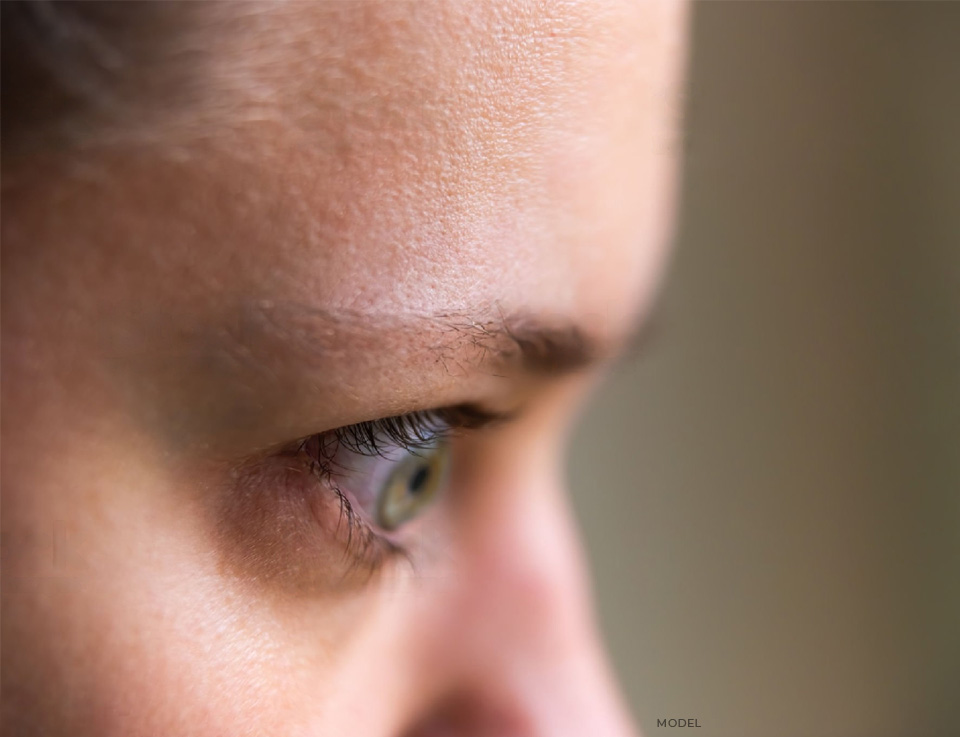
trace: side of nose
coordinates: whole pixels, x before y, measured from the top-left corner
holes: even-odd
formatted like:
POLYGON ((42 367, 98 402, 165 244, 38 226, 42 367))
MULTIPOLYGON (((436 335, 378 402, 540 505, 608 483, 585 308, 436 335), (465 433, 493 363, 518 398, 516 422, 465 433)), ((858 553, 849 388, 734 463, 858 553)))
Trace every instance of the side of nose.
POLYGON ((583 557, 561 485, 551 474, 542 474, 540 482, 529 480, 520 490, 503 489, 479 508, 471 508, 472 532, 463 542, 464 574, 450 611, 456 621, 448 652, 460 665, 459 684, 448 701, 425 722, 415 735, 470 735, 476 737, 560 737, 564 736, 623 737, 636 734, 619 696, 593 618, 583 557))

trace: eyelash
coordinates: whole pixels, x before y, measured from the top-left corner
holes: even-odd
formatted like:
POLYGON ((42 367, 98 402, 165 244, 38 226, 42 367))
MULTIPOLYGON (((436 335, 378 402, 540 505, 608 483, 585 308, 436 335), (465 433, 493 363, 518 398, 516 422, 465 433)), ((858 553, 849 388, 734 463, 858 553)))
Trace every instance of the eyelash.
POLYGON ((347 524, 347 539, 344 554, 351 568, 364 567, 373 575, 389 560, 398 557, 411 561, 409 553, 403 545, 378 532, 359 515, 348 497, 337 485, 337 479, 343 472, 335 460, 341 447, 355 454, 370 456, 383 456, 386 450, 399 447, 410 452, 429 447, 439 439, 442 443, 460 431, 480 429, 510 419, 511 414, 491 412, 474 405, 459 406, 412 412, 402 415, 363 422, 310 436, 299 442, 298 454, 305 459, 311 471, 319 481, 336 495, 340 506, 340 524, 347 524))
POLYGON ((382 456, 386 448, 399 447, 409 451, 427 448, 438 439, 445 440, 456 431, 479 429, 510 418, 508 414, 491 412, 472 405, 460 406, 413 412, 403 415, 363 422, 314 435, 300 441, 299 450, 307 455, 317 466, 316 470, 326 478, 337 474, 335 459, 338 450, 342 447, 356 454, 368 456, 382 456))

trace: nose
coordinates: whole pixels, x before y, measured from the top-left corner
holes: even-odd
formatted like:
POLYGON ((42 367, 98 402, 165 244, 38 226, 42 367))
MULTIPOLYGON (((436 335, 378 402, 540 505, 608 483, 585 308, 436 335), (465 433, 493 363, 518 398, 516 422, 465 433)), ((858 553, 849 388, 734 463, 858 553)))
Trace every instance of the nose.
POLYGON ((473 522, 463 545, 463 571, 451 616, 456 618, 446 655, 462 664, 460 680, 448 699, 412 733, 418 737, 441 735, 468 735, 472 737, 623 737, 636 734, 616 689, 593 618, 584 563, 565 493, 552 472, 528 479, 522 488, 506 486, 493 494, 477 495, 481 501, 465 512, 473 522))

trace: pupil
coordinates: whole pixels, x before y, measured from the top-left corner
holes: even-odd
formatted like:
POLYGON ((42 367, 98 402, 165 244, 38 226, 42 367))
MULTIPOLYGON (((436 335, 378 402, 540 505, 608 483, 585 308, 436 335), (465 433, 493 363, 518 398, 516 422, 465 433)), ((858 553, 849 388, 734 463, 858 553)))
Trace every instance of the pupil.
POLYGON ((421 492, 429 476, 429 469, 425 466, 420 466, 410 480, 408 486, 410 493, 415 495, 421 492))

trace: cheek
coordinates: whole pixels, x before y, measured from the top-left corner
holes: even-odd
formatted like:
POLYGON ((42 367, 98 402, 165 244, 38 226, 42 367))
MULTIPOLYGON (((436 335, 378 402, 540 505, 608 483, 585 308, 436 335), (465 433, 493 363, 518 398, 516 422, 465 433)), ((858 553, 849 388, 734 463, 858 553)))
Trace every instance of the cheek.
POLYGON ((121 474, 115 463, 97 464, 89 449, 83 460, 69 456, 44 467, 70 468, 70 476, 42 471, 29 485, 32 502, 11 505, 12 518, 5 515, 4 584, 4 697, 12 683, 16 709, 9 724, 39 724, 43 733, 81 735, 236 735, 302 732, 333 685, 350 637, 343 620, 362 621, 347 604, 328 602, 327 610, 314 606, 310 623, 292 627, 281 608, 238 588, 218 571, 215 549, 199 521, 203 517, 182 491, 150 479, 143 466, 127 463, 121 474), (7 527, 24 532, 15 548, 7 545, 7 527))
MULTIPOLYGON (((290 663, 286 663, 268 627, 261 626, 241 606, 232 606, 208 594, 174 589, 165 594, 144 589, 131 580, 123 596, 100 595, 95 612, 73 604, 70 623, 52 622, 49 629, 77 643, 78 652, 67 663, 59 693, 67 695, 67 722, 87 725, 89 732, 73 730, 69 733, 97 735, 164 734, 216 735, 261 733, 267 724, 289 724, 291 715, 283 702, 289 698, 290 663), (84 653, 80 648, 92 641, 99 643, 93 652, 84 653)), ((57 653, 60 669, 64 667, 63 652, 57 653)))

